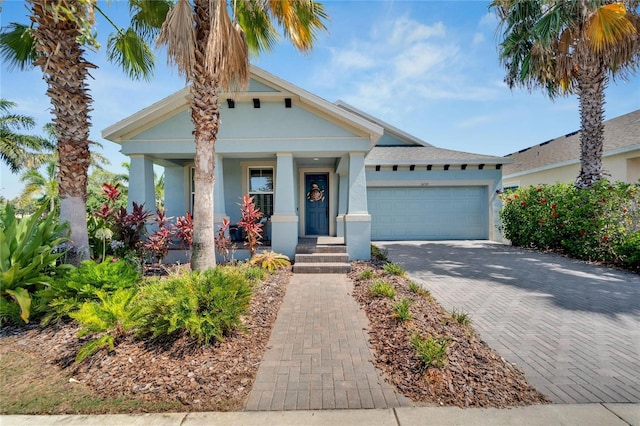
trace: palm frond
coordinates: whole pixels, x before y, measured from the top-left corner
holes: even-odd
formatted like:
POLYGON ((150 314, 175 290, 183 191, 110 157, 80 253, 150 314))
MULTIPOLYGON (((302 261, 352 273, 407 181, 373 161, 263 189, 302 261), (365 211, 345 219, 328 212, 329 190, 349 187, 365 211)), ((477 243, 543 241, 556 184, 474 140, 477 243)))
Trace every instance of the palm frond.
POLYGON ((0 34, 0 56, 8 66, 9 70, 18 69, 22 71, 33 67, 33 63, 36 57, 36 41, 31 27, 17 23, 10 23, 5 31, 0 34))
POLYGON ((166 45, 168 61, 169 65, 176 65, 180 73, 186 77, 188 77, 196 60, 195 57, 195 32, 193 16, 193 10, 189 0, 179 0, 176 4, 168 13, 165 21, 161 29, 157 42, 158 45, 166 45))
POLYGON ((601 6, 593 12, 585 27, 586 33, 591 46, 596 53, 602 53, 605 49, 609 49, 619 43, 623 43, 627 39, 638 34, 633 22, 629 18, 624 4, 620 3, 614 3, 601 6))
POLYGON ((129 0, 129 4, 132 28, 146 41, 154 40, 158 36, 160 29, 165 21, 168 13, 174 3, 169 0, 129 0))
POLYGON ((142 37, 140 37, 132 27, 124 31, 120 31, 113 34, 108 38, 107 47, 107 52, 108 60, 114 62, 120 66, 126 74, 132 78, 137 79, 142 78, 149 81, 153 73, 155 58, 151 49, 142 37))
POLYGON ((210 0, 210 30, 207 42, 206 69, 210 74, 219 76, 219 85, 224 91, 240 90, 248 86, 249 79, 249 59, 248 48, 244 33, 239 25, 232 24, 225 0, 210 0))
POLYGON ((271 51, 278 41, 278 34, 272 23, 267 11, 261 4, 261 0, 248 0, 234 3, 235 7, 234 11, 235 17, 245 32, 246 41, 250 52, 255 55, 262 51, 271 51))

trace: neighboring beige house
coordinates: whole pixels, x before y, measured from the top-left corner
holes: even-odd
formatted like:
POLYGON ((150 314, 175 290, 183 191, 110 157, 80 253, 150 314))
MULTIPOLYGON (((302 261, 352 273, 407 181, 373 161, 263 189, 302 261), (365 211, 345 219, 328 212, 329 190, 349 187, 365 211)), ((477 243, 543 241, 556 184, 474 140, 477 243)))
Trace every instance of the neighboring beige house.
MULTIPOLYGON (((580 169, 580 132, 578 131, 505 156, 513 161, 504 165, 503 170, 503 188, 507 189, 540 184, 553 184, 557 182, 571 183, 575 181, 580 169)), ((640 109, 624 115, 605 121, 603 162, 603 168, 606 178, 615 181, 624 181, 635 184, 640 178, 640 109)))

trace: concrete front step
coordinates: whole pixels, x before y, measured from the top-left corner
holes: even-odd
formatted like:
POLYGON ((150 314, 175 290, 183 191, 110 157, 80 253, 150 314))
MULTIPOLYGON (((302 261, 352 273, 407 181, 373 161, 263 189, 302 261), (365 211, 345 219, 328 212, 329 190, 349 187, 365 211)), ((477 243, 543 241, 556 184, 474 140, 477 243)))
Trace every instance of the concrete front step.
POLYGON ((295 263, 347 263, 349 259, 348 254, 344 253, 315 253, 311 254, 295 254, 295 263))
POLYGON ((299 254, 329 253, 347 253, 347 248, 343 245, 298 245, 296 248, 296 253, 299 254))
POLYGON ((350 264, 346 263, 339 262, 323 263, 312 263, 302 262, 300 263, 296 262, 293 266, 293 273, 299 273, 303 274, 305 273, 309 274, 320 273, 331 273, 342 274, 350 272, 351 268, 350 264))

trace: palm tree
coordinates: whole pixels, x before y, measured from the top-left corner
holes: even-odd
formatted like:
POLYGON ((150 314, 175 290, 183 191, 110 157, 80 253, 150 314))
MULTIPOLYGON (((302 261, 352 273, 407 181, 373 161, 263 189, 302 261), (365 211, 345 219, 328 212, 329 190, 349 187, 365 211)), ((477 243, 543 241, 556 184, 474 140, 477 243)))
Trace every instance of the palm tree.
POLYGON ((42 164, 42 153, 53 150, 54 146, 47 139, 37 136, 18 133, 21 130, 31 130, 35 125, 33 118, 27 116, 11 113, 11 109, 18 105, 4 98, 0 98, 0 157, 4 163, 8 166, 12 173, 18 173, 25 167, 36 167, 42 164))
POLYGON ((231 20, 226 0, 193 0, 193 5, 187 0, 178 0, 174 7, 169 13, 161 31, 158 43, 167 47, 170 64, 175 64, 190 85, 191 95, 191 116, 193 123, 196 149, 194 182, 195 188, 193 245, 191 267, 195 270, 202 270, 216 266, 213 221, 214 213, 213 197, 215 144, 219 128, 219 118, 218 95, 221 90, 227 91, 246 87, 249 79, 249 50, 256 52, 270 48, 276 39, 277 33, 272 23, 273 19, 282 27, 285 37, 289 38, 296 48, 306 52, 311 48, 317 31, 326 29, 322 21, 328 18, 322 5, 311 0, 234 0, 232 5, 235 22, 231 20))
POLYGON ((581 168, 575 184, 580 187, 590 187, 603 176, 602 161, 604 134, 604 92, 610 78, 626 79, 637 70, 640 60, 640 16, 638 12, 639 0, 535 0, 529 1, 507 0, 494 0, 491 5, 499 16, 503 40, 499 43, 500 59, 507 71, 505 80, 510 87, 544 88, 551 98, 573 92, 579 96, 581 127, 581 168))
MULTIPOLYGON (((60 163, 58 172, 61 222, 70 222, 70 240, 78 255, 78 261, 89 257, 86 211, 87 181, 90 162, 89 137, 91 98, 87 81, 89 70, 97 66, 86 60, 84 45, 99 46, 93 35, 95 12, 104 13, 97 5, 97 0, 30 0, 32 25, 28 26, 12 23, 0 36, 0 52, 6 61, 12 66, 24 69, 33 65, 41 67, 48 88, 47 93, 52 103, 53 120, 60 163)), ((155 58, 144 40, 155 37, 155 30, 163 21, 170 3, 166 1, 154 1, 158 15, 151 15, 139 5, 145 1, 131 0, 132 26, 129 30, 118 29, 117 34, 110 37, 107 45, 109 59, 119 64, 132 78, 149 77, 155 58)))
POLYGON ((24 190, 20 196, 23 200, 38 197, 39 204, 45 203, 49 203, 49 214, 54 213, 58 207, 56 202, 59 198, 58 183, 58 163, 55 161, 49 161, 45 166, 46 175, 44 175, 37 169, 30 169, 24 172, 20 177, 20 181, 26 184, 24 190))

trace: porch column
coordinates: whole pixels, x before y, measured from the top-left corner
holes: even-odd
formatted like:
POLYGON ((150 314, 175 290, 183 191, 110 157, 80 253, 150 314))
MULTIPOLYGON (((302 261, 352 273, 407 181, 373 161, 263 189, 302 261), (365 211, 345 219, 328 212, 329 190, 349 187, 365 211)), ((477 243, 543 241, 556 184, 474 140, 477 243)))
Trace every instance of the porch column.
POLYGON ((224 172, 223 165, 223 158, 221 155, 215 154, 214 165, 214 232, 218 232, 218 228, 222 223, 224 218, 227 217, 226 213, 223 172, 224 172))
POLYGON ((128 198, 128 210, 131 211, 134 201, 138 204, 144 204, 145 209, 151 212, 155 213, 155 188, 153 168, 153 161, 150 157, 143 155, 130 155, 130 162, 128 198))
POLYGON ((293 155, 290 153, 278 153, 277 156, 275 190, 274 191, 274 213, 271 218, 272 228, 272 251, 284 254, 293 259, 298 241, 298 218, 295 207, 295 176, 293 164, 293 155))
POLYGON ((370 260, 371 228, 371 217, 368 213, 366 180, 364 158, 364 153, 360 152, 354 152, 349 154, 348 197, 347 212, 344 219, 345 223, 345 242, 347 246, 348 253, 351 260, 370 260))
POLYGON ((188 199, 188 195, 189 189, 185 181, 185 168, 182 166, 173 166, 169 167, 165 166, 164 177, 164 204, 167 216, 176 218, 177 217, 184 216, 189 208, 188 199))
POLYGON ((348 196, 348 188, 349 184, 348 175, 340 173, 338 176, 339 183, 338 198, 338 214, 336 220, 336 237, 345 237, 345 226, 344 221, 347 210, 348 196))

